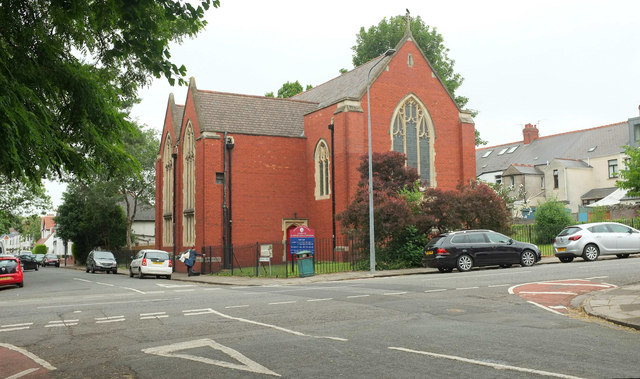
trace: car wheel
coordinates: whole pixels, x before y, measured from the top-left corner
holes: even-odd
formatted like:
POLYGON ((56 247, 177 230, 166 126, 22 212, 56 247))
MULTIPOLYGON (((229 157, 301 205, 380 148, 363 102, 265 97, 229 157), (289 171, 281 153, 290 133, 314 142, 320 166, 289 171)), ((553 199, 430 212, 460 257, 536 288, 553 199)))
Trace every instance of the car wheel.
POLYGON ((107 275, 108 274, 112 272, 110 270, 106 270, 107 275))
POLYGON ((573 261, 574 259, 574 257, 570 256, 566 257, 560 257, 559 260, 563 263, 569 263, 573 261))
POLYGON ((615 255, 619 258, 628 258, 630 254, 617 254, 615 255))
POLYGON ((524 250, 521 255, 521 266, 526 267, 530 267, 534 265, 536 261, 536 256, 534 252, 530 250, 524 250))
POLYGON ((589 244, 584 248, 582 258, 586 261, 594 261, 597 259, 599 255, 599 251, 598 247, 594 244, 589 244))
POLYGON ((38 265, 35 266, 35 271, 38 271, 39 269, 38 265))
POLYGON ((129 268, 129 276, 132 278, 134 276, 133 272, 131 268, 129 268))
POLYGON ((58 269, 59 267, 59 263, 55 265, 58 269))
POLYGON ((86 273, 88 273, 90 271, 89 266, 86 266, 86 273))
POLYGON ((473 265, 473 260, 469 255, 465 254, 462 255, 457 258, 457 267, 458 271, 463 272, 470 271, 473 265))
POLYGON ((91 271, 93 273, 95 273, 95 266, 92 266, 91 271))
POLYGON ((166 278, 167 280, 171 280, 171 275, 167 275, 166 278))
POLYGON ((114 269, 112 272, 114 275, 117 274, 117 269, 114 269))
POLYGON ((444 273, 448 273, 453 271, 453 268, 447 267, 438 267, 439 272, 444 273))
POLYGON ((140 269, 138 271, 138 277, 139 279, 143 279, 143 275, 140 269))
POLYGON ((500 267, 503 268, 508 268, 512 267, 512 264, 501 264, 500 267))

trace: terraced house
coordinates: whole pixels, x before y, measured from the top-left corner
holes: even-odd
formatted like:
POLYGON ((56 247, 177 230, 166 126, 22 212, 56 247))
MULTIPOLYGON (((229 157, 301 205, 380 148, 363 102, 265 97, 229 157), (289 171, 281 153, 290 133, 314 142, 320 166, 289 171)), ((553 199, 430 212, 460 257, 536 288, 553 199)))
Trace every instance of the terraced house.
POLYGON ((587 211, 584 206, 595 204, 604 199, 613 199, 608 204, 625 201, 624 193, 616 187, 619 170, 624 167, 626 157, 624 153, 626 145, 637 146, 640 139, 640 117, 635 117, 623 122, 564 133, 540 137, 537 125, 526 124, 523 129, 523 141, 476 149, 476 173, 479 180, 491 183, 501 183, 512 188, 511 195, 517 198, 517 214, 527 216, 527 211, 548 199, 555 198, 565 203, 568 209, 581 221, 585 221, 587 211))

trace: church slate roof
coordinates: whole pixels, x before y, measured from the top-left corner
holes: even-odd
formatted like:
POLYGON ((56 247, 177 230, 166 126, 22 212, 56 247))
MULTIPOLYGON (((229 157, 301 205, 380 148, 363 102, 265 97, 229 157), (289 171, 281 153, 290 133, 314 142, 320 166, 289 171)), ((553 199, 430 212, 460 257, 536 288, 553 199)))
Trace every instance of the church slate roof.
MULTIPOLYGON (((318 108, 323 108, 347 99, 354 100, 359 100, 366 91, 367 85, 367 78, 369 71, 381 57, 379 56, 344 74, 320 85, 297 95, 293 97, 293 99, 313 102, 318 103, 318 108)), ((370 77, 370 81, 374 81, 377 76, 382 72, 393 57, 393 56, 381 58, 382 60, 371 73, 370 77)))
POLYGON ((577 160, 583 160, 616 154, 624 151, 623 147, 629 143, 628 126, 626 122, 614 124, 537 138, 530 143, 526 145, 521 141, 497 146, 480 148, 476 150, 476 172, 477 176, 490 172, 504 171, 512 164, 540 165, 548 163, 558 158, 577 160), (595 146, 594 151, 588 151, 595 146), (484 157, 490 150, 490 154, 484 157))
POLYGON ((194 101, 201 131, 221 133, 227 132, 240 134, 274 136, 295 137, 304 137, 304 115, 316 109, 318 104, 312 102, 288 99, 275 98, 197 90, 194 96, 194 101))

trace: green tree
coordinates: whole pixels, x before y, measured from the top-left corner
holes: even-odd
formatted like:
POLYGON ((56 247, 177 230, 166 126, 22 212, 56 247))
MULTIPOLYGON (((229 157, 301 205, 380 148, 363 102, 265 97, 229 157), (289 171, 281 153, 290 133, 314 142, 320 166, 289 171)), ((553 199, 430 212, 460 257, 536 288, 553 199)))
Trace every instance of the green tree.
POLYGON ((34 243, 38 241, 41 237, 41 217, 36 214, 24 218, 23 223, 23 236, 30 236, 34 243))
MULTIPOLYGON (((442 35, 438 33, 436 28, 432 28, 424 23, 420 16, 410 20, 410 29, 415 41, 429 61, 458 106, 462 108, 467 104, 468 98, 456 95, 457 90, 465 79, 459 74, 454 72, 454 65, 455 61, 448 56, 449 49, 444 46, 442 35)), ((395 47, 404 35, 406 28, 406 16, 399 16, 388 18, 384 17, 377 25, 371 26, 367 29, 361 27, 359 32, 356 36, 356 44, 352 47, 353 53, 353 65, 357 67, 383 54, 387 49, 395 47)))
POLYGON ((43 254, 41 255, 47 254, 48 250, 45 244, 38 244, 34 247, 33 252, 33 254, 43 254))
POLYGON ((133 244, 132 226, 134 221, 138 206, 142 204, 149 205, 153 205, 155 201, 155 161, 159 150, 160 142, 158 134, 156 130, 151 128, 146 129, 136 126, 138 130, 136 134, 125 135, 123 138, 125 149, 130 152, 133 157, 139 164, 141 169, 139 173, 127 175, 111 179, 110 182, 119 189, 126 216, 126 245, 130 248, 133 244))
POLYGON ((79 181, 72 181, 63 195, 63 203, 59 208, 55 220, 57 229, 56 233, 60 238, 72 241, 75 247, 74 251, 74 258, 83 265, 90 250, 97 247, 109 249, 118 249, 126 244, 126 219, 123 208, 116 203, 121 199, 117 188, 108 183, 103 182, 91 183, 86 183, 79 181))
POLYGON ((625 169, 620 170, 620 178, 616 184, 619 188, 626 189, 628 190, 627 195, 636 197, 640 195, 640 147, 635 147, 625 146, 625 153, 629 158, 625 165, 625 169))
MULTIPOLYGON (((277 92, 277 98, 290 98, 302 92, 303 92, 303 86, 297 81, 294 82, 287 82, 283 84, 281 88, 277 92)), ((273 92, 269 92, 265 94, 265 97, 275 97, 273 92)), ((314 86, 310 85, 307 85, 304 90, 310 90, 314 86)))
POLYGON ((475 133, 475 146, 479 146, 488 144, 488 141, 482 139, 478 130, 476 128, 475 133))
POLYGON ((567 226, 576 223, 570 214, 570 213, 565 210, 565 205, 555 199, 551 199, 537 206, 535 213, 535 221, 534 228, 536 232, 536 243, 541 244, 548 244, 552 243, 554 238, 567 226))
POLYGON ((0 123, 3 133, 0 143, 0 173, 10 181, 19 180, 37 183, 54 173, 61 177, 64 171, 80 177, 88 177, 95 171, 137 170, 137 166, 123 147, 122 135, 133 130, 125 112, 136 100, 138 89, 149 82, 151 76, 164 77, 172 84, 177 80, 182 85, 187 68, 171 63, 170 42, 194 36, 205 27, 204 12, 212 5, 218 8, 220 0, 201 0, 196 8, 188 2, 169 0, 143 0, 134 2, 115 0, 94 1, 90 0, 63 1, 19 0, 0 1, 0 123))
POLYGON ((11 227, 21 232, 23 231, 23 215, 38 213, 43 211, 51 207, 51 201, 44 188, 41 184, 31 183, 25 183, 18 181, 9 182, 6 177, 0 175, 0 233, 6 233, 11 227))

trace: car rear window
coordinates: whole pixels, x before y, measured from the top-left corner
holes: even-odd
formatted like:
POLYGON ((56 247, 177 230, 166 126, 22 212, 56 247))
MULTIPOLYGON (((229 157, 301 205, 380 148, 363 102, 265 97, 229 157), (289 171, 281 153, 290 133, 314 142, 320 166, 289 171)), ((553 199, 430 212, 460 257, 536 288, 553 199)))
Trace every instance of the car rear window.
POLYGON ((445 236, 444 235, 440 235, 430 240, 428 244, 427 243, 427 248, 430 248, 436 246, 440 246, 444 240, 445 238, 445 236))
POLYGON ((12 259, 1 259, 0 262, 0 268, 2 268, 2 270, 0 270, 0 274, 7 274, 16 273, 17 261, 12 259))
POLYGON ((168 260, 169 258, 169 257, 168 253, 164 252, 147 252, 146 257, 149 258, 165 260, 168 260))
POLYGON ((563 236, 572 235, 580 231, 581 229, 578 227, 568 227, 564 229, 557 235, 559 236, 563 236))

